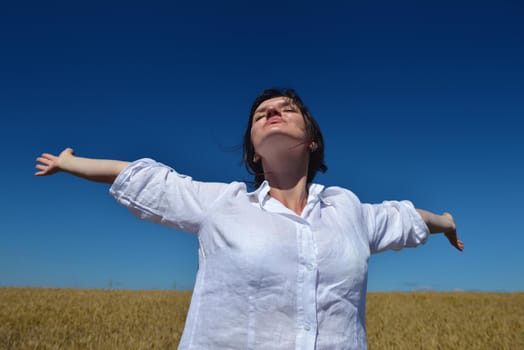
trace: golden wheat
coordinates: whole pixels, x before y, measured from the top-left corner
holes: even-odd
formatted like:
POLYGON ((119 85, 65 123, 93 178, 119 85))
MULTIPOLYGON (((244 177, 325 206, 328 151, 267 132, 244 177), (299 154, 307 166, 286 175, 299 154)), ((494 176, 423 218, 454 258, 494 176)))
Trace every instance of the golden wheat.
MULTIPOLYGON (((190 299, 191 292, 169 291, 130 291, 21 288, 0 288, 0 350, 51 349, 176 349, 181 335, 190 299)), ((398 349, 508 349, 517 350, 524 349, 524 293, 440 293, 418 292, 414 293, 369 293, 367 308, 369 348, 389 350, 398 349)))
POLYGON ((367 311, 368 341, 370 350, 417 349, 429 350, 454 349, 469 350, 482 349, 515 350, 524 349, 524 293, 484 293, 448 292, 444 293, 434 292, 415 292, 411 293, 372 293, 368 294, 367 311))
POLYGON ((140 292, 130 291, 82 290, 56 289, 32 289, 4 288, 0 291, 0 349, 175 349, 178 344, 190 299, 190 292, 154 291, 140 292))

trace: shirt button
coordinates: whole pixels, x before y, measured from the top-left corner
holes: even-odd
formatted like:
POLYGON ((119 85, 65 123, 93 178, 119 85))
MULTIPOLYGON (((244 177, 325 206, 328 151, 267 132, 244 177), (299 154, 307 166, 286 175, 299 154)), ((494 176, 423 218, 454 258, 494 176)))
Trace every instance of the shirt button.
POLYGON ((310 331, 311 330, 311 326, 308 324, 307 323, 304 327, 304 328, 306 331, 310 331))
POLYGON ((307 270, 312 271, 314 268, 315 267, 311 264, 309 262, 306 266, 307 270))

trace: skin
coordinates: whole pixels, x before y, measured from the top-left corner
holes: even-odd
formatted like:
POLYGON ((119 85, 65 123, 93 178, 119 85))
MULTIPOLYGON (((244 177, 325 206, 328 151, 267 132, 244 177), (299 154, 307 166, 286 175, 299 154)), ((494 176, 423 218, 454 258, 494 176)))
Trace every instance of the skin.
POLYGON ((74 156, 74 152, 72 148, 65 148, 58 156, 48 153, 44 153, 36 159, 37 161, 36 169, 39 170, 34 174, 37 176, 45 176, 52 175, 58 172, 65 172, 92 181, 112 184, 118 175, 126 166, 130 164, 129 162, 115 160, 93 159, 74 156))
POLYGON ((253 124, 251 130, 251 137, 255 150, 256 155, 262 163, 265 179, 270 183, 270 195, 281 202, 300 216, 307 202, 307 173, 310 149, 312 142, 308 140, 305 127, 304 117, 297 107, 284 97, 279 97, 264 101, 256 110, 253 116, 253 124))
MULTIPOLYGON (((315 143, 309 139, 306 131, 304 117, 298 108, 287 97, 278 97, 262 102, 253 115, 253 122, 251 130, 251 139, 256 153, 255 158, 262 163, 265 178, 268 182, 270 187, 269 195, 281 202, 285 206, 300 216, 307 202, 307 173, 310 154, 315 149, 315 143)), ((111 184, 122 170, 131 163, 125 161, 83 158, 75 156, 72 148, 66 148, 58 156, 48 153, 43 153, 37 160, 35 176, 47 176, 60 172, 64 172, 93 181, 111 184)), ((451 245, 460 251, 464 250, 464 244, 458 237, 454 220, 451 214, 447 213, 440 215, 421 209, 416 209, 432 233, 444 233, 451 245)))

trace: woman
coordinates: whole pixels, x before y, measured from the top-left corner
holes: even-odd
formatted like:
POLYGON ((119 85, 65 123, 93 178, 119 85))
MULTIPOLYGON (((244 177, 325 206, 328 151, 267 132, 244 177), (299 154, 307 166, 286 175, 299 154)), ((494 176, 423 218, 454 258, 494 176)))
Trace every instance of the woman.
POLYGON ((326 187, 312 182, 317 170, 325 171, 323 139, 317 124, 296 93, 289 89, 263 91, 253 104, 244 140, 244 161, 255 177, 256 191, 248 192, 244 183, 208 183, 196 181, 150 159, 142 159, 132 163, 109 160, 99 160, 76 157, 71 149, 66 149, 58 156, 44 154, 37 159, 38 177, 64 171, 90 180, 111 183, 110 193, 140 218, 156 222, 197 235, 199 243, 199 267, 191 303, 179 349, 363 349, 367 348, 365 330, 365 304, 368 258, 372 253, 425 243, 430 233, 443 232, 455 248, 463 250, 463 243, 458 239, 453 218, 448 214, 438 215, 416 208, 408 201, 391 201, 380 204, 362 204, 351 191, 337 187, 326 187))

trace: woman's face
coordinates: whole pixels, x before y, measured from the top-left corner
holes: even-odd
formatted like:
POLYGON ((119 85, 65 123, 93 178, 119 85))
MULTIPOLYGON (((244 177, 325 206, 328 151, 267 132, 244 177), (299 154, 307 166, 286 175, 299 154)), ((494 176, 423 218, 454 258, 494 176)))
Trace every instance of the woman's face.
POLYGON ((308 144, 308 138, 305 124, 304 117, 299 108, 294 104, 292 100, 286 97, 276 97, 263 102, 258 106, 253 115, 251 131, 251 139, 256 153, 263 158, 267 153, 282 150, 286 150, 307 148, 308 144))

